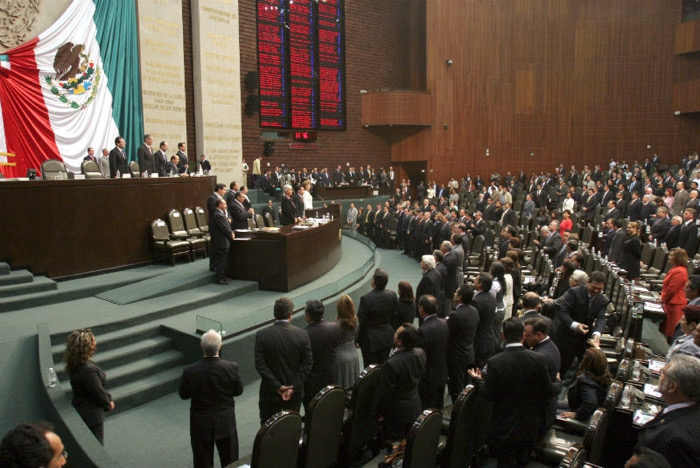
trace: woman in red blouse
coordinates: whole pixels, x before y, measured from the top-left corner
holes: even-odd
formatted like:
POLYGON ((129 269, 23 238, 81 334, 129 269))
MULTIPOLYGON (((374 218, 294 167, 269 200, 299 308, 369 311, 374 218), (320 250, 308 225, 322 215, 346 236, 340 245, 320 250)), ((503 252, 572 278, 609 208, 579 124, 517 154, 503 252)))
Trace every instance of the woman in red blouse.
POLYGON ((663 282, 662 293, 661 298, 666 316, 665 320, 660 327, 662 332, 666 336, 669 343, 672 341, 675 329, 680 320, 683 313, 682 309, 687 303, 685 292, 685 286, 688 280, 687 262, 688 258, 686 251, 680 247, 670 250, 669 257, 672 266, 663 282))

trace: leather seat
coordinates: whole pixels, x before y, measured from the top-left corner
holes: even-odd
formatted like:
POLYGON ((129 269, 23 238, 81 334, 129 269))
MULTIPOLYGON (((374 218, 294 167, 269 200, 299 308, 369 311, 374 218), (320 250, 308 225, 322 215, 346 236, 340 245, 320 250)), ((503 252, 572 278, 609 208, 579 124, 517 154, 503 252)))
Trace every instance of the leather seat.
POLYGON ((185 208, 182 213, 183 217, 184 225, 187 232, 191 237, 196 238, 201 238, 205 240, 206 250, 207 250, 207 256, 209 252, 209 247, 211 236, 207 233, 203 233, 196 223, 196 219, 194 211, 190 208, 185 208))
MULTIPOLYGON (((468 385, 460 394, 452 406, 446 442, 439 447, 439 465, 445 468, 470 466, 474 458, 484 446, 490 427, 493 404, 482 397, 473 385, 468 385)), ((445 418, 443 414, 443 423, 445 418)))
POLYGON ((73 179, 73 172, 68 172, 63 162, 58 160, 53 159, 49 159, 42 162, 41 166, 42 178, 45 180, 64 180, 73 179))
POLYGON ((268 419, 259 430, 255 438, 251 462, 251 468, 268 468, 291 467, 296 466, 297 462, 299 443, 301 432, 301 418, 296 412, 286 411, 281 411, 268 419))
POLYGON ((440 410, 429 409, 422 412, 409 430, 406 441, 406 446, 402 466, 405 468, 426 468, 435 467, 437 463, 437 453, 441 427, 442 417, 440 410))
POLYGON ((138 162, 132 160, 129 164, 129 170, 132 178, 137 178, 141 177, 141 175, 139 167, 138 162))
POLYGON ((542 440, 535 448, 535 454, 547 463, 555 465, 560 463, 571 446, 575 444, 581 444, 586 450, 592 463, 599 464, 602 457, 605 439, 608 423, 608 412, 603 408, 598 408, 591 417, 586 430, 583 436, 565 432, 560 428, 554 427, 548 431, 542 440))
POLYGON ((174 267, 176 257, 184 256, 190 262, 190 246, 188 242, 181 240, 174 240, 170 238, 170 234, 166 222, 158 218, 151 223, 152 243, 154 256, 158 259, 163 258, 168 258, 174 267))
POLYGON ((264 228, 265 226, 265 224, 263 216, 259 214, 256 214, 255 217, 256 228, 264 228))
POLYGON ((205 259, 207 255, 207 250, 206 241, 202 238, 192 237, 187 231, 184 225, 182 216, 179 211, 173 209, 168 212, 168 220, 170 227, 170 231, 171 239, 187 241, 189 243, 193 261, 197 253, 201 253, 205 259))
POLYGON ((81 163, 81 172, 85 177, 87 179, 95 179, 102 178, 102 175, 96 162, 88 160, 81 163))
POLYGON ((341 433, 346 396, 345 390, 339 386, 329 385, 322 389, 312 400, 306 412, 304 428, 300 448, 298 463, 298 467, 315 468, 325 468, 333 465, 337 462, 340 449, 341 433))
POLYGON ((374 457, 379 453, 379 444, 378 435, 379 425, 374 413, 374 403, 379 381, 380 371, 380 365, 370 365, 360 374, 353 388, 348 405, 348 414, 343 424, 341 440, 341 450, 338 462, 340 466, 348 467, 353 465, 367 448, 371 449, 374 457))
POLYGON ((196 206, 194 209, 196 221, 199 228, 203 233, 209 233, 209 228, 203 208, 196 206))

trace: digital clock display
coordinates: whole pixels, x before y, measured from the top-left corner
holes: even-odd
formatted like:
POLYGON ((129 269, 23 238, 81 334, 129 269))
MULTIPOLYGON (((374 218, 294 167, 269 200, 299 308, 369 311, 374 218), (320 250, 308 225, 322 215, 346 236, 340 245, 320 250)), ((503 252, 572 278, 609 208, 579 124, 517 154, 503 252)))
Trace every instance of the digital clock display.
POLYGON ((293 132, 293 139, 297 141, 310 142, 316 141, 317 139, 317 132, 298 131, 294 131, 296 132, 293 132))

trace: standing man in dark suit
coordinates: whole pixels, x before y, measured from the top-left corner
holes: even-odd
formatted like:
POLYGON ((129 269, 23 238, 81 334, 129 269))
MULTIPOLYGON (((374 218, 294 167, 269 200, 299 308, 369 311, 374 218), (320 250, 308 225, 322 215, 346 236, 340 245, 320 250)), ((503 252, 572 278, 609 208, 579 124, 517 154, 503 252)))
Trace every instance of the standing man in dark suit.
POLYGON ((598 343, 606 324, 605 311, 610 301, 602 292, 605 285, 605 275, 599 271, 592 272, 586 285, 571 288, 562 296, 558 315, 554 340, 561 354, 561 361, 560 374, 564 377, 576 358, 581 358, 586 348, 587 340, 592 339, 594 343, 598 343))
POLYGON ((620 219, 614 219, 608 221, 612 221, 614 231, 609 250, 608 255, 609 260, 619 265, 622 259, 622 248, 624 241, 625 237, 625 233, 622 228, 622 223, 620 219))
POLYGON ((666 365, 661 372, 658 388, 668 406, 653 419, 644 425, 639 432, 639 445, 653 450, 663 455, 672 467, 685 467, 698 466, 700 458, 700 385, 700 360, 694 357, 676 354, 666 365))
POLYGON ((207 207, 210 217, 216 209, 219 200, 221 200, 226 194, 226 188, 225 184, 217 183, 214 192, 208 197, 207 202, 207 207))
POLYGON ((656 214, 656 219, 650 230, 651 238, 656 240, 660 244, 664 239, 666 234, 671 227, 671 221, 668 215, 669 211, 667 207, 663 206, 658 208, 656 214))
POLYGON ((282 410, 288 410, 299 411, 303 398, 304 389, 303 385, 311 370, 313 364, 311 347, 308 332, 290 324, 293 310, 293 304, 291 300, 283 297, 276 300, 274 307, 275 324, 256 332, 255 339, 255 367, 261 378, 259 394, 259 405, 261 424, 273 415, 282 410))
POLYGON ((698 233, 698 228, 695 219, 695 210, 691 208, 686 208, 683 213, 683 223, 681 226, 678 239, 677 246, 686 250, 686 251, 690 259, 697 251, 697 247, 698 241, 697 237, 698 233))
POLYGON ((419 333, 411 324, 404 324, 398 328, 394 334, 393 341, 396 351, 381 367, 375 407, 375 416, 381 421, 385 440, 398 440, 406 437, 411 426, 421 412, 421 402, 418 390, 419 382, 426 369, 426 357, 424 351, 418 347, 420 343, 419 333))
POLYGON ((83 161, 90 161, 95 163, 96 164, 98 163, 97 159, 94 155, 95 151, 94 148, 90 147, 87 150, 87 154, 83 159, 83 161))
POLYGON ((489 358, 495 353, 497 340, 500 338, 493 335, 495 317, 496 301, 495 297, 489 293, 493 282, 492 275, 482 272, 474 278, 474 286, 475 294, 472 300, 472 304, 477 310, 479 317, 478 327, 474 341, 475 357, 475 363, 480 369, 484 366, 489 358))
POLYGON ((436 408, 441 410, 444 405, 444 394, 448 377, 446 356, 446 352, 449 335, 449 331, 446 319, 437 316, 439 305, 437 299, 430 295, 423 295, 418 302, 419 313, 423 321, 419 328, 419 332, 422 340, 422 348, 426 355, 426 371, 419 384, 419 393, 423 409, 436 408))
POLYGON ((335 363, 336 349, 344 335, 336 321, 323 321, 325 309, 323 303, 317 300, 308 300, 305 305, 305 318, 308 324, 306 328, 312 348, 313 366, 304 384, 304 406, 308 409, 309 404, 316 394, 326 386, 336 383, 336 370, 335 363))
POLYGON ((393 342, 393 330, 391 326, 392 320, 397 313, 398 303, 398 298, 395 292, 385 289, 389 279, 388 274, 378 267, 373 274, 371 291, 361 297, 358 312, 359 329, 356 341, 362 352, 364 367, 373 364, 382 364, 388 359, 393 342))
POLYGON ((226 202, 222 197, 216 204, 216 208, 210 216, 209 229, 211 238, 210 243, 210 267, 216 272, 215 281, 217 284, 224 285, 228 284, 226 277, 226 272, 228 264, 228 252, 231 242, 235 237, 228 220, 226 212, 226 202))
POLYGON ((140 172, 143 173, 145 171, 149 175, 155 172, 154 157, 152 151, 151 146, 153 142, 153 138, 151 134, 145 134, 143 140, 143 144, 139 147, 137 151, 137 155, 139 167, 140 172))
POLYGON ((166 166, 168 162, 167 152, 168 148, 168 144, 165 140, 159 143, 159 149, 154 155, 154 172, 158 173, 159 177, 165 177, 167 172, 166 171, 166 166))
POLYGON ((438 315, 443 318, 447 316, 452 309, 454 292, 457 290, 459 284, 457 275, 458 265, 458 260, 457 256, 452 250, 452 242, 445 240, 440 245, 440 249, 444 255, 441 263, 445 266, 446 274, 443 285, 443 294, 438 315))
MULTIPOLYGON (((557 380, 559 373, 561 357, 558 349, 550 337, 549 325, 543 320, 547 317, 539 318, 533 316, 529 318, 523 317, 524 329, 524 339, 525 345, 533 351, 542 355, 546 358, 547 367, 550 377, 553 382, 557 380)), ((554 395, 549 398, 546 408, 545 420, 538 439, 540 439, 551 426, 554 422, 556 418, 557 404, 558 396, 554 395)))
POLYGON ((561 388, 560 382, 552 382, 548 371, 545 357, 522 346, 524 330, 522 320, 515 318, 508 318, 503 325, 503 336, 507 343, 504 351, 488 360, 488 371, 484 379, 479 369, 468 370, 480 393, 494 404, 488 445, 497 458, 499 467, 523 467, 527 465, 532 450, 544 424, 546 404, 549 398, 557 394, 561 388))
POLYGON ((195 468, 208 468, 214 466, 213 451, 215 443, 218 450, 221 466, 226 466, 239 458, 239 451, 234 397, 242 394, 243 387, 237 363, 221 359, 219 355, 222 345, 221 336, 215 330, 210 330, 201 337, 201 346, 204 356, 202 360, 185 368, 180 381, 178 393, 182 399, 191 399, 190 414, 190 434, 195 468))
POLYGON ((234 200, 232 204, 228 206, 229 214, 231 221, 232 227, 234 230, 239 229, 248 229, 248 218, 252 218, 253 214, 252 207, 248 211, 244 206, 244 195, 240 190, 234 193, 234 200))
MULTIPOLYGON (((548 330, 547 336, 551 335, 553 330, 552 320, 548 317, 540 313, 539 310, 541 306, 541 298, 537 293, 530 291, 525 293, 522 297, 523 316, 521 317, 524 322, 528 319, 539 319, 544 321, 547 326, 548 330)), ((557 366, 557 373, 559 369, 559 366, 557 366)))
POLYGON ((186 143, 180 142, 178 145, 178 150, 176 154, 179 158, 178 167, 179 174, 188 173, 189 164, 188 163, 188 157, 186 153, 187 147, 186 143))
POLYGON ((339 164, 333 174, 333 185, 335 186, 339 186, 343 183, 344 179, 343 173, 341 164, 340 166, 339 164))
POLYGON ((479 314, 471 303, 474 295, 474 288, 469 284, 463 284, 455 291, 454 300, 457 305, 456 309, 448 316, 447 321, 449 334, 447 348, 448 389, 453 403, 467 384, 467 369, 473 367, 475 359, 474 342, 479 322, 479 314))
POLYGON ((284 194, 281 202, 280 223, 283 227, 290 224, 294 224, 298 221, 296 207, 292 198, 293 194, 293 190, 291 185, 284 185, 283 190, 284 194))
POLYGON ((426 295, 431 295, 437 298, 441 296, 442 292, 441 278, 440 274, 436 269, 436 261, 434 255, 425 255, 421 257, 420 266, 423 272, 423 275, 416 289, 416 299, 420 299, 421 296, 426 295))
POLYGON ((678 241, 683 221, 681 216, 673 216, 669 230, 665 234, 663 241, 666 245, 667 250, 671 251, 670 250, 678 246, 678 241))
POLYGON ((127 158, 125 148, 126 143, 123 137, 119 136, 115 138, 115 148, 112 149, 109 154, 110 172, 110 178, 116 178, 118 171, 121 175, 127 172, 127 158))

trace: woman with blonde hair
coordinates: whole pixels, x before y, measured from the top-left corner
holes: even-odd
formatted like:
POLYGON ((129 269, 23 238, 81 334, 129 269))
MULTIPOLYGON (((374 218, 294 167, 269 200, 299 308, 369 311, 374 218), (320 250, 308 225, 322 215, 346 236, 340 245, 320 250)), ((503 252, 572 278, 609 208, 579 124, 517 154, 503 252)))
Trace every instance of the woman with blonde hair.
POLYGON ((99 442, 104 445, 104 429, 105 411, 110 411, 114 409, 114 403, 111 396, 105 389, 106 376, 103 370, 92 360, 97 348, 97 341, 90 328, 73 331, 67 338, 65 354, 66 370, 69 376, 72 390, 72 403, 78 413, 99 442))
POLYGON ((342 332, 342 338, 336 350, 336 358, 335 362, 337 378, 337 384, 348 390, 353 387, 356 379, 361 371, 358 352, 355 342, 357 336, 358 326, 358 320, 355 314, 355 308, 354 303, 351 297, 347 295, 343 295, 338 299, 337 306, 337 321, 342 332))
POLYGON ((674 248, 669 253, 668 257, 671 267, 663 281, 661 296, 661 300, 666 317, 660 328, 662 332, 667 338, 668 343, 671 344, 677 326, 683 314, 683 308, 687 303, 687 299, 685 293, 685 287, 688 280, 688 273, 687 268, 688 256, 686 251, 681 248, 674 248))

